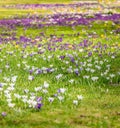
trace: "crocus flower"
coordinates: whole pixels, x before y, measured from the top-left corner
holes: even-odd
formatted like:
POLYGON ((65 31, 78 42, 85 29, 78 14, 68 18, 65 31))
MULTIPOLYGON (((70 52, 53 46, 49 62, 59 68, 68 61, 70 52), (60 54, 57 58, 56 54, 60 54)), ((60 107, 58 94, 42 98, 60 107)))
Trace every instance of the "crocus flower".
POLYGON ((90 78, 94 81, 96 81, 100 78, 98 77, 92 77, 90 78))
POLYGON ((11 109, 12 108, 16 105, 13 103, 8 103, 8 105, 11 109))
POLYGON ((58 96, 58 99, 61 101, 65 100, 64 99, 64 97, 62 96, 58 96))
POLYGON ((64 74, 58 74, 56 77, 57 80, 61 78, 63 75, 64 74))
POLYGON ((34 77, 30 75, 29 77, 28 75, 28 80, 32 81, 33 79, 34 81, 34 77))
POLYGON ((48 100, 49 102, 53 102, 54 100, 54 98, 53 97, 49 97, 48 100))
POLYGON ((77 96, 78 100, 82 100, 83 98, 83 96, 81 95, 79 95, 77 96))
POLYGON ((2 112, 1 114, 4 118, 7 114, 6 112, 2 112))
POLYGON ((73 100, 73 104, 76 105, 78 105, 78 100, 73 100))
POLYGON ((44 88, 48 88, 49 86, 49 84, 45 81, 43 86, 44 88))
POLYGON ((42 109, 40 108, 44 105, 41 103, 37 103, 36 108, 38 109, 42 109))

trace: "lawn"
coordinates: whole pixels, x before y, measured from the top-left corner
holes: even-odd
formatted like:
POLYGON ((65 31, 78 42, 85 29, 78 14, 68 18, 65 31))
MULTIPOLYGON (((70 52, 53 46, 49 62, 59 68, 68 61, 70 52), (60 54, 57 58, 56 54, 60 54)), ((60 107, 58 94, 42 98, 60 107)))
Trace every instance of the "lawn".
POLYGON ((63 0, 59 2, 55 0, 45 1, 34 0, 34 4, 32 0, 22 0, 22 2, 18 1, 8 0, 5 1, 1 0, 0 15, 0 92, 0 128, 80 128, 120 128, 120 57, 120 15, 118 10, 120 9, 118 5, 114 7, 112 6, 102 5, 95 3, 83 4, 68 0, 63 0))
POLYGON ((46 3, 50 3, 54 4, 59 3, 67 3, 72 1, 70 0, 63 0, 59 1, 55 0, 34 0, 34 2, 31 0, 21 0, 23 1, 17 0, 4 0, 6 1, 2 0, 1 0, 1 4, 6 4, 4 5, 9 4, 39 4, 43 3, 41 4, 46 3))

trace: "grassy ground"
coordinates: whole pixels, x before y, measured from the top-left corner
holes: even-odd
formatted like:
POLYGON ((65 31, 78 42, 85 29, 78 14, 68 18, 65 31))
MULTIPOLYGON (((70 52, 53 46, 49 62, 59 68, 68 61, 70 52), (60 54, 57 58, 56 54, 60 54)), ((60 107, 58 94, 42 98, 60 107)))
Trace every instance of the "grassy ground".
POLYGON ((27 9, 29 10, 25 9, 24 10, 18 9, 9 9, 1 8, 0 10, 1 16, 0 14, 0 19, 8 19, 15 16, 19 16, 17 15, 21 16, 29 14, 36 14, 36 12, 39 14, 47 14, 45 13, 49 14, 52 12, 49 10, 41 9, 43 10, 34 9, 36 10, 27 9))
MULTIPOLYGON (((29 14, 27 13, 33 14, 37 12, 38 13, 43 14, 47 13, 48 15, 51 11, 52 10, 47 10, 41 9, 43 10, 34 9, 36 10, 28 9, 29 10, 25 9, 27 10, 23 9, 25 10, 17 9, 7 9, 0 7, 0 19, 7 18, 12 17, 10 16, 22 15, 29 14)), ((8 0, 5 1, 3 0, 0 1, 0 6, 6 5, 9 4, 7 5, 20 4, 32 4, 33 2, 32 0, 21 0, 23 1, 18 0, 14 1, 8 0)), ((50 1, 46 0, 34 0, 34 3, 35 4, 39 4, 50 3, 54 4, 55 3, 69 3, 72 1, 70 0, 63 0, 59 1, 55 0, 48 0, 50 1)))
MULTIPOLYGON (((45 102, 41 110, 36 110, 27 108, 27 109, 23 107, 22 111, 18 109, 18 108, 23 106, 22 103, 18 101, 14 101, 19 105, 17 109, 13 109, 9 108, 8 107, 5 101, 5 97, 0 95, 0 114, 4 111, 8 113, 6 117, 0 116, 0 128, 23 128, 21 127, 28 128, 120 128, 120 97, 119 93, 120 91, 120 87, 119 83, 112 84, 99 82, 90 84, 86 82, 81 82, 77 76, 73 75, 69 75, 58 82, 54 79, 57 74, 56 73, 37 76, 34 81, 30 82, 27 79, 29 72, 24 72, 23 68, 24 66, 19 69, 16 65, 19 63, 22 65, 22 62, 25 61, 30 65, 39 66, 46 66, 52 64, 60 68, 62 65, 57 59, 49 61, 51 62, 46 62, 39 58, 39 56, 35 56, 37 62, 32 59, 28 56, 27 59, 21 59, 21 51, 23 51, 23 47, 16 47, 10 44, 0 44, 0 48, 2 48, 2 51, 0 55, 0 58, 4 60, 4 61, 0 63, 0 68, 4 70, 0 75, 0 81, 2 81, 4 76, 8 77, 12 74, 19 75, 18 81, 17 82, 17 86, 15 91, 21 93, 26 87, 32 92, 35 87, 41 84, 45 81, 51 84, 49 90, 50 94, 49 95, 53 94, 58 88, 62 87, 67 89, 65 96, 66 97, 65 102, 58 102, 56 101, 52 104, 45 102), (73 99, 75 99, 78 94, 82 94, 84 98, 79 103, 77 106, 73 105, 73 99), (8 55, 5 51, 15 51, 13 56, 8 55), (74 78, 75 82, 71 84, 67 82, 70 78, 74 78), (10 63, 11 70, 5 68, 6 63, 10 63)), ((32 29, 34 28, 27 29, 25 33, 23 29, 21 26, 12 32, 16 32, 18 37, 24 35, 29 37, 30 36, 34 37, 39 35, 38 33, 44 32, 47 38, 51 35, 56 35, 58 38, 61 34, 65 34, 64 42, 70 42, 71 44, 75 42, 78 43, 89 36, 86 34, 91 34, 96 32, 97 37, 90 38, 94 43, 101 42, 104 44, 112 45, 113 44, 119 44, 120 40, 119 36, 110 32, 113 30, 119 28, 119 25, 115 25, 113 29, 111 21, 106 24, 102 23, 98 24, 99 23, 94 23, 91 29, 87 26, 79 26, 74 28, 68 27, 60 27, 60 26, 38 29, 32 29), (77 32, 81 32, 79 36, 75 36, 74 34, 79 33, 77 32), (106 32, 103 30, 107 30, 106 32)), ((4 9, 0 9, 0 18, 8 17, 15 15, 27 14, 28 12, 33 13, 36 11, 32 10, 26 10, 4 9)), ((109 57, 106 59, 110 60, 114 70, 119 71, 120 67, 119 65, 120 59, 119 54, 116 59, 112 62, 109 57)), ((47 56, 53 54, 58 55, 67 53, 65 51, 57 51, 54 53, 48 52, 44 55, 47 56)), ((14 1, 8 0, 5 1, 1 0, 1 4, 9 4, 18 3, 18 0, 14 1)), ((25 51, 25 53, 31 53, 31 51, 37 51, 35 47, 28 47, 25 51)), ((0 28, 0 35, 5 33, 9 34, 9 31, 4 29, 0 28)), ((33 1, 23 0, 20 3, 33 3, 33 1)), ((37 10, 44 15, 48 10, 42 11, 44 10, 37 10)), ((60 70, 59 73, 66 75, 65 72, 60 70)), ((34 3, 38 3, 43 1, 35 0, 34 3)), ((48 1, 55 3, 59 1, 52 0, 48 1)), ((72 49, 70 52, 71 53, 75 52, 72 49)), ((64 2, 68 2, 68 0, 64 0, 64 2)), ((43 2, 49 2, 45 1, 43 2)))
MULTIPOLYGON (((50 10, 42 10, 44 9, 40 10, 35 9, 35 10, 30 9, 26 10, 16 9, 7 9, 0 7, 0 19, 7 18, 12 17, 10 16, 22 15, 29 14, 27 13, 33 14, 37 12, 38 13, 43 14, 47 13, 48 14, 52 11, 50 10)), ((0 2, 0 6, 6 5, 21 4, 42 4, 46 3, 49 4, 49 3, 53 4, 57 3, 60 4, 64 4, 62 3, 66 4, 72 2, 71 0, 59 0, 61 1, 53 0, 48 0, 50 1, 46 0, 34 0, 34 2, 30 0, 21 0, 23 1, 15 0, 10 1, 12 0, 5 0, 7 1, 1 0, 0 2)))
POLYGON ((57 3, 67 3, 72 1, 70 0, 59 0, 61 1, 53 0, 34 0, 34 3, 33 1, 29 0, 20 0, 22 1, 16 0, 11 0, 13 1, 9 0, 5 0, 7 1, 1 0, 0 3, 4 5, 9 4, 19 4, 17 3, 24 4, 32 4, 35 3, 34 4, 38 3, 36 4, 40 3, 38 4, 43 3, 41 4, 46 3, 54 3, 52 4, 57 3))

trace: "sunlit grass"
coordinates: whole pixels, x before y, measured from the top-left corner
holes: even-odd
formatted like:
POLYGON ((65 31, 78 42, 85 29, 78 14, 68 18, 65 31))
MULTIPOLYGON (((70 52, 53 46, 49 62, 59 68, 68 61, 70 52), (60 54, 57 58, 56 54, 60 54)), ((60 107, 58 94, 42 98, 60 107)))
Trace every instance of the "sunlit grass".
MULTIPOLYGON (((43 85, 44 81, 47 81, 50 85, 47 96, 51 96, 56 93, 58 88, 66 88, 65 98, 64 102, 58 102, 56 99, 52 104, 47 100, 46 95, 42 95, 41 92, 38 94, 44 96, 44 103, 42 108, 38 110, 29 108, 25 108, 24 104, 14 99, 14 101, 17 105, 17 108, 9 108, 7 105, 6 100, 3 93, 0 93, 0 124, 0 128, 119 128, 120 126, 119 121, 120 123, 120 78, 113 83, 107 82, 109 83, 97 82, 93 83, 86 80, 82 81, 81 76, 77 76, 74 74, 70 74, 66 73, 65 69, 61 70, 62 66, 66 67, 67 65, 59 61, 57 57, 59 55, 66 55, 66 53, 74 54, 75 51, 70 46, 68 50, 58 50, 55 52, 50 51, 46 51, 42 59, 42 55, 37 54, 32 58, 28 55, 33 52, 38 52, 37 45, 29 46, 25 49, 23 48, 21 44, 17 45, 15 41, 11 41, 10 44, 6 43, 0 44, 0 69, 2 69, 2 73, 0 73, 0 82, 3 82, 3 77, 9 77, 14 75, 18 75, 18 77, 15 90, 17 93, 24 94, 24 89, 29 89, 32 93, 35 87, 43 85), (55 72, 46 74, 36 75, 34 81, 28 81, 29 70, 23 70, 25 65, 23 65, 23 62, 26 61, 28 65, 38 67, 46 67, 52 65, 59 69, 55 72), (80 101, 78 105, 73 105, 73 100, 75 100, 77 95, 82 95, 84 99, 80 101), (63 73, 63 78, 59 80, 54 79, 58 73, 63 73), (51 61, 43 60, 46 56, 46 58, 51 55, 55 57, 51 61), (10 69, 6 69, 5 66, 6 64, 10 64, 10 69), (1 115, 2 111, 7 113, 6 117, 1 115), (75 82, 71 83, 67 81, 74 78, 75 82), (13 55, 7 54, 7 51, 13 51, 13 55), (16 67, 18 63, 22 64, 20 68, 16 67), (22 56, 26 55, 28 54, 27 58, 23 58, 22 56), (22 51, 25 54, 21 54, 22 51), (36 61, 33 59, 36 58, 36 61)), ((119 28, 119 24, 113 25, 114 24, 110 21, 106 23, 98 21, 91 24, 91 26, 84 26, 84 25, 72 27, 64 26, 56 26, 44 27, 39 29, 35 28, 29 28, 25 30, 23 27, 18 27, 10 32, 8 28, 0 28, 0 33, 2 37, 3 34, 5 39, 15 33, 17 38, 24 36, 28 37, 33 38, 33 43, 35 37, 40 37, 40 32, 45 34, 44 40, 38 42, 41 44, 45 44, 49 43, 49 40, 52 35, 56 37, 61 37, 61 35, 64 35, 62 45, 63 43, 78 44, 88 37, 90 35, 94 36, 88 39, 95 44, 100 42, 109 46, 114 46, 108 51, 112 52, 115 48, 116 43, 118 48, 120 43, 120 39, 119 35, 112 32, 119 28)), ((10 9, 0 8, 0 19, 11 18, 17 15, 21 16, 29 14, 50 14, 52 10, 36 10, 26 9, 22 10, 18 9, 10 9)), ((111 62, 112 68, 113 73, 119 71, 120 67, 119 63, 120 61, 120 51, 118 51, 115 59, 111 61, 111 56, 106 58, 111 62)), ((25 0, 20 1, 18 0, 10 1, 12 0, 0 0, 1 4, 16 4, 33 3, 33 1, 25 0)), ((55 0, 46 1, 34 0, 34 3, 46 3, 44 2, 53 3, 57 3, 68 2, 71 0, 63 0, 59 1, 55 0)), ((85 55, 90 48, 90 47, 85 51, 85 55)), ((104 55, 101 59, 102 60, 106 59, 104 55)), ((79 61, 83 62, 82 57, 79 61)), ((80 55, 80 54, 77 50, 77 54, 80 55)), ((58 45, 61 43, 57 41, 58 45)))
POLYGON ((6 19, 11 18, 17 16, 23 16, 29 14, 51 14, 52 13, 51 10, 47 9, 49 10, 41 9, 33 9, 35 10, 31 9, 23 9, 25 10, 17 9, 10 9, 0 8, 0 19, 8 18, 6 19))
POLYGON ((34 0, 34 2, 31 0, 20 0, 22 1, 18 0, 1 0, 0 3, 0 4, 4 5, 9 4, 31 4, 33 3, 36 4, 34 3, 39 4, 43 3, 41 4, 46 3, 54 3, 52 4, 57 3, 68 3, 73 1, 69 0, 59 0, 61 1, 55 0, 34 0))

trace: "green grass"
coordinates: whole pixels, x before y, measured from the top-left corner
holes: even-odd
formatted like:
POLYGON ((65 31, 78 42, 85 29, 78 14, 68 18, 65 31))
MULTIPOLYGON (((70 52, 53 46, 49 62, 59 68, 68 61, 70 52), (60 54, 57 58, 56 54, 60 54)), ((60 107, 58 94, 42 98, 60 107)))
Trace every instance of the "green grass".
POLYGON ((47 9, 49 10, 45 9, 40 10, 38 9, 33 10, 29 9, 28 10, 26 9, 23 10, 19 9, 10 9, 0 8, 0 12, 1 16, 0 14, 0 19, 8 19, 12 17, 19 16, 17 15, 22 16, 29 14, 37 14, 35 13, 40 14, 47 14, 45 13, 50 14, 52 13, 51 10, 47 9))
MULTIPOLYGON (((28 88, 33 92, 33 88, 41 84, 45 81, 48 81, 50 84, 50 90, 49 88, 50 93, 49 95, 53 94, 57 88, 62 87, 68 88, 66 96, 70 95, 70 99, 66 99, 66 101, 62 103, 59 103, 55 101, 52 105, 46 102, 41 110, 37 111, 29 109, 25 109, 23 108, 22 112, 17 112, 11 109, 8 110, 8 107, 5 107, 6 103, 4 101, 4 96, 0 105, 0 112, 7 111, 7 117, 0 117, 0 127, 11 128, 16 128, 14 127, 21 128, 21 127, 28 128, 62 128, 60 127, 67 128, 81 128, 88 127, 97 128, 104 127, 102 128, 111 127, 115 127, 115 128, 119 127, 119 117, 120 101, 120 97, 119 93, 120 89, 120 86, 114 86, 108 84, 104 85, 100 83, 92 84, 82 84, 78 79, 78 78, 73 75, 63 79, 58 82, 54 79, 56 73, 45 75, 37 76, 33 82, 28 82, 27 78, 29 73, 23 71, 21 66, 19 70, 16 66, 17 63, 21 63, 22 61, 26 61, 26 59, 22 60, 19 53, 22 49, 21 48, 17 49, 15 53, 17 57, 15 58, 11 56, 7 55, 5 51, 10 51, 15 50, 14 46, 9 45, 5 45, 3 52, 2 50, 1 58, 6 55, 7 59, 5 62, 9 62, 11 66, 12 72, 8 69, 7 71, 4 67, 5 63, 1 63, 0 66, 3 70, 4 76, 8 76, 12 74, 19 74, 16 91, 21 93, 23 89, 28 88), (77 94, 82 94, 85 98, 79 103, 78 107, 73 105, 72 100, 76 98, 77 94), (67 82, 69 78, 74 78, 77 82, 70 84, 67 82)), ((64 34, 66 34, 65 41, 69 39, 71 43, 75 40, 80 39, 67 36, 67 34, 73 34, 72 28, 56 27, 57 31, 57 36, 63 33, 64 28, 65 29, 64 34)), ((27 59, 28 65, 40 66, 44 65, 45 67, 51 63, 42 61, 38 59, 38 56, 36 56, 37 60, 37 63, 29 57, 27 59)), ((30 34, 35 36, 41 31, 32 29, 26 32, 26 36, 30 34)), ((54 34, 54 28, 50 27, 52 28, 43 29, 47 36, 50 34, 54 34)), ((115 68, 119 69, 119 59, 116 59, 113 63, 115 68)), ((30 53, 32 51, 36 51, 36 48, 31 48, 27 47, 26 52, 30 53)), ((17 30, 18 36, 22 35, 22 27, 17 30)), ((59 65, 58 61, 53 59, 52 64, 59 65)), ((83 27, 76 28, 76 32, 80 31, 83 27)), ((114 43, 114 36, 110 35, 113 40, 110 44, 114 43)), ((60 52, 56 52, 55 55, 60 54, 60 52)), ((80 35, 84 38, 88 36, 80 35)), ((46 56, 52 54, 48 52, 46 56)), ((19 106, 23 105, 20 102, 18 105, 19 106)), ((0 76, 2 82, 2 73, 0 76)), ((101 39, 100 36, 96 41, 101 39)), ((101 34, 100 30, 96 30, 101 34)), ((94 27, 92 31, 95 31, 94 27)))
POLYGON ((18 0, 5 0, 7 1, 1 0, 0 3, 0 4, 4 5, 9 4, 34 4, 32 3, 36 4, 40 4, 43 3, 41 4, 46 3, 54 3, 52 4, 57 3, 67 3, 72 1, 70 0, 59 0, 61 1, 55 0, 34 0, 34 2, 31 0, 20 0, 22 1, 18 0))
MULTIPOLYGON (((120 90, 120 83, 115 81, 115 83, 105 83, 99 82, 93 83, 91 82, 81 81, 79 77, 72 74, 66 75, 65 71, 60 69, 63 66, 67 67, 67 65, 62 63, 57 59, 57 55, 65 55, 67 53, 73 54, 74 52, 72 49, 67 51, 61 51, 51 52, 48 51, 44 54, 46 58, 49 55, 53 55, 56 57, 50 61, 45 61, 41 59, 42 55, 35 55, 33 59, 29 56, 24 59, 20 57, 25 54, 38 51, 37 46, 28 46, 25 50, 19 44, 16 48, 15 42, 11 42, 10 44, 0 44, 0 49, 2 49, 0 53, 0 65, 0 69, 2 69, 2 73, 0 73, 0 82, 3 82, 3 77, 9 77, 13 75, 19 75, 16 83, 16 87, 14 92, 22 94, 24 89, 27 88, 33 93, 35 87, 42 85, 46 81, 51 85, 48 89, 49 92, 46 97, 40 93, 38 94, 41 95, 45 98, 44 103, 42 109, 38 110, 27 108, 26 109, 23 103, 14 99, 14 102, 17 103, 17 109, 10 109, 7 105, 4 95, 0 93, 0 114, 4 111, 7 112, 7 116, 4 117, 0 115, 0 124, 0 128, 53 128, 119 128, 120 126, 120 90), (44 74, 36 76, 34 81, 28 81, 29 70, 23 70, 25 66, 22 62, 26 61, 28 65, 32 66, 41 67, 45 66, 46 67, 52 64, 59 69, 57 73, 55 72, 51 74, 44 74), (47 97, 52 95, 61 87, 67 89, 64 102, 59 102, 56 100, 51 104, 47 101, 47 97), (78 106, 73 105, 73 101, 79 93, 85 98, 79 102, 78 106), (56 81, 55 76, 59 73, 65 74, 63 75, 65 76, 58 81, 56 81), (14 52, 13 57, 5 52, 12 51, 14 52), (5 66, 8 62, 10 65, 10 69, 6 69, 5 66), (67 80, 73 79, 76 81, 71 84, 67 80), (16 67, 18 63, 22 64, 20 68, 16 67), (24 54, 20 52, 24 51, 24 54), (35 57, 37 61, 34 60, 35 57), (21 108, 21 111, 18 110, 21 108)), ((75 43, 80 43, 82 40, 87 38, 89 34, 96 32, 97 37, 94 37, 89 40, 93 41, 95 44, 98 42, 105 44, 112 45, 119 44, 120 40, 119 35, 110 33, 114 29, 116 30, 120 25, 115 25, 113 29, 112 23, 108 22, 107 24, 101 23, 93 23, 93 25, 90 29, 88 26, 78 26, 74 28, 69 27, 57 26, 46 27, 41 29, 30 28, 25 31, 22 27, 18 27, 15 31, 11 31, 16 33, 17 37, 22 35, 34 37, 38 36, 40 32, 44 32, 46 37, 42 43, 46 43, 50 35, 55 35, 59 38, 61 34, 64 34, 63 43, 67 42, 72 44, 75 43), (73 35, 79 32, 81 34, 78 36, 73 35), (103 30, 107 30, 106 32, 103 30)), ((28 10, 10 9, 6 9, 0 8, 0 19, 6 18, 17 15, 23 15, 29 13, 33 13, 36 11, 42 14, 49 13, 49 10, 28 10)), ((111 60, 111 57, 106 57, 111 63, 113 71, 113 73, 119 71, 120 67, 119 63, 120 61, 120 53, 118 50, 117 56, 115 60, 111 60)), ((28 3, 33 3, 33 1, 25 0, 20 1, 16 0, 17 1, 5 0, 7 1, 1 0, 1 4, 7 4, 28 3)), ((11 32, 4 28, 0 28, 0 34, 8 34, 11 32)), ((34 0, 34 3, 51 2, 59 2, 55 0, 45 1, 34 0)), ((64 0, 65 3, 69 1, 68 0, 64 0)), ((81 54, 77 51, 79 55, 81 54)), ((104 58, 100 60, 104 60, 105 56, 104 58)), ((62 3, 63 1, 59 1, 62 3)))
MULTIPOLYGON (((68 128, 92 127, 92 128, 103 127, 103 128, 108 127, 119 127, 119 108, 120 110, 119 104, 120 100, 119 91, 119 87, 110 87, 112 86, 104 87, 93 87, 92 90, 87 86, 85 86, 81 85, 81 92, 85 95, 85 99, 80 103, 79 107, 75 107, 71 108, 69 102, 66 106, 62 106, 59 104, 54 105, 56 106, 48 105, 48 108, 43 109, 38 112, 33 112, 28 110, 28 111, 20 113, 13 112, 5 118, 1 118, 1 122, 0 125, 1 127, 10 128, 8 127, 13 128, 15 127, 20 128, 24 126, 26 128, 49 128, 59 128, 63 127, 68 128), (109 89, 109 91, 108 92, 105 90, 109 89)), ((77 92, 77 87, 76 89, 76 94, 77 92)))
MULTIPOLYGON (((37 9, 33 10, 31 9, 27 9, 29 10, 25 9, 24 10, 18 9, 7 9, 0 7, 0 19, 6 18, 10 18, 11 16, 22 15, 31 14, 35 14, 37 12, 39 14, 43 14, 47 13, 47 14, 51 13, 52 10, 46 9, 48 10, 42 9, 43 10, 37 9)), ((0 6, 6 5, 21 4, 33 4, 33 1, 31 0, 21 0, 23 1, 17 0, 11 0, 13 1, 9 0, 5 0, 7 1, 1 0, 0 2, 0 6)), ((46 0, 34 0, 34 4, 43 4, 45 3, 50 4, 48 3, 53 4, 57 3, 60 4, 58 3, 63 4, 63 3, 66 4, 71 3, 71 0, 59 0, 61 1, 53 0, 48 0, 50 1, 46 0)))

